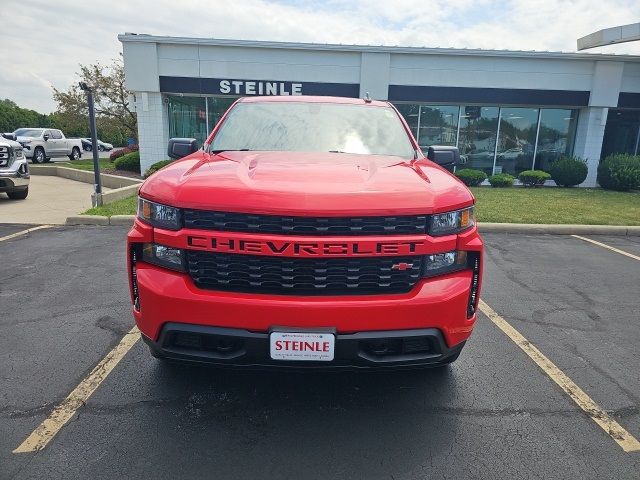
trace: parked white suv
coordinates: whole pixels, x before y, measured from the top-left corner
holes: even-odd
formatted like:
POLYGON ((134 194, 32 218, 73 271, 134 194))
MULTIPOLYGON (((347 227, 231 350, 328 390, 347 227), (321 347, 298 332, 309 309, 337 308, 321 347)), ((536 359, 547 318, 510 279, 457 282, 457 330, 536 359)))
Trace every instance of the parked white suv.
POLYGON ((23 149, 19 143, 10 139, 0 135, 0 192, 5 192, 12 199, 24 199, 27 197, 30 178, 29 170, 26 159, 23 153, 23 149))
POLYGON ((31 159, 33 163, 37 164, 50 161, 51 158, 67 156, 70 160, 77 160, 81 158, 82 154, 82 143, 80 138, 74 139, 66 138, 62 131, 56 129, 38 128, 20 128, 13 133, 23 148, 25 157, 31 159))

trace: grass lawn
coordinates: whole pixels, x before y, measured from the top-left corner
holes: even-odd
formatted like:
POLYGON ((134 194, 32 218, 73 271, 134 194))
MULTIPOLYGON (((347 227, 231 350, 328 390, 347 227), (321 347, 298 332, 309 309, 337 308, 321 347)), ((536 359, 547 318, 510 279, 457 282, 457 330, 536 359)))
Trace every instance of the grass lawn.
POLYGON ((102 206, 92 208, 84 212, 84 214, 91 215, 100 215, 109 217, 113 215, 132 215, 136 213, 137 205, 137 196, 131 196, 102 206))
MULTIPOLYGON (((640 225, 640 192, 616 192, 597 189, 546 187, 548 188, 525 188, 519 187, 505 188, 477 187, 472 189, 477 201, 477 217, 480 222, 513 223, 632 225, 640 225)), ((109 216, 120 214, 136 214, 136 197, 134 196, 104 206, 90 209, 84 214, 109 216)))
POLYGON ((545 187, 547 188, 526 188, 520 187, 506 188, 476 187, 471 189, 477 200, 477 217, 480 222, 513 223, 620 225, 640 225, 640 192, 617 192, 598 189, 545 187))

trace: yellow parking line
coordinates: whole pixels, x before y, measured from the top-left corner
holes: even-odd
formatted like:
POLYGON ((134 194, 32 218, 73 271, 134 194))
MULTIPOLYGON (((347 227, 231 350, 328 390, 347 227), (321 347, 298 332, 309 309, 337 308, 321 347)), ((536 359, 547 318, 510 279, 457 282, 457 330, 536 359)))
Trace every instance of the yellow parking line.
POLYGON ((517 330, 483 301, 478 302, 480 310, 538 365, 567 395, 626 452, 640 451, 640 442, 612 418, 576 384, 550 360, 532 344, 517 330))
POLYGON ((577 235, 571 235, 572 237, 580 239, 610 250, 620 254, 640 261, 640 256, 635 255, 625 251, 597 241, 584 237, 577 235))
POLYGON ((100 385, 114 368, 140 338, 140 334, 137 327, 133 327, 120 341, 94 368, 66 398, 56 406, 46 419, 16 448, 12 453, 22 453, 35 452, 43 449, 75 414, 78 409, 83 406, 92 394, 100 385))
POLYGON ((3 241, 9 240, 20 236, 25 235, 31 232, 42 229, 50 228, 53 226, 51 225, 41 225, 34 227, 20 231, 16 233, 2 237, 0 237, 0 242, 3 241))

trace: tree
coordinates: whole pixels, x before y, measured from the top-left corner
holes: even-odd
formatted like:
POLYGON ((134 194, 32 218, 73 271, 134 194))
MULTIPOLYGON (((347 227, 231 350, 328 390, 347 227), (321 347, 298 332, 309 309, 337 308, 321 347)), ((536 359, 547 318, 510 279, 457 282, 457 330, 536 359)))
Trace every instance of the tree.
MULTIPOLYGON (((99 125, 102 123, 121 130, 121 136, 137 136, 137 121, 135 112, 129 109, 129 97, 130 93, 125 87, 123 63, 121 59, 116 59, 109 67, 98 63, 91 65, 80 65, 80 70, 77 74, 79 81, 85 82, 93 87, 96 113, 99 125)), ((88 114, 86 96, 76 82, 66 92, 54 88, 54 99, 58 104, 58 108, 55 114, 59 119, 72 128, 80 123, 80 117, 86 126, 88 114)))
POLYGON ((32 110, 21 108, 14 102, 8 99, 0 100, 0 133, 5 132, 12 132, 21 127, 52 127, 50 118, 46 115, 37 112, 32 110))

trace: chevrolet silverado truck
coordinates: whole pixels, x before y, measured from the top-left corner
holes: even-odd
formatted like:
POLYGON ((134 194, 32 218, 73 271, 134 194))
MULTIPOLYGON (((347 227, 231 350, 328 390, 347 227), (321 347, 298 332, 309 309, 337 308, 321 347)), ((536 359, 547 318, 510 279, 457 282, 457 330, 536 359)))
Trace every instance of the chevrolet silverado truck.
POLYGON ((430 146, 426 158, 397 110, 389 102, 329 97, 244 97, 232 105, 199 150, 194 139, 170 139, 168 156, 179 159, 150 176, 140 188, 137 217, 127 239, 129 285, 134 319, 153 356, 161 359, 235 366, 340 367, 430 367, 447 365, 457 359, 474 326, 481 285, 483 243, 475 223, 473 194, 441 165, 459 162, 457 148, 430 146))
POLYGON ((0 137, 0 192, 6 193, 10 199, 22 200, 27 198, 30 179, 30 175, 28 165, 21 145, 15 141, 15 137, 11 134, 2 134, 0 137))
POLYGON ((16 136, 18 142, 22 145, 25 156, 30 159, 36 164, 48 162, 55 157, 67 157, 71 160, 77 160, 81 158, 82 144, 81 139, 67 138, 59 129, 37 128, 21 128, 12 133, 16 136))

